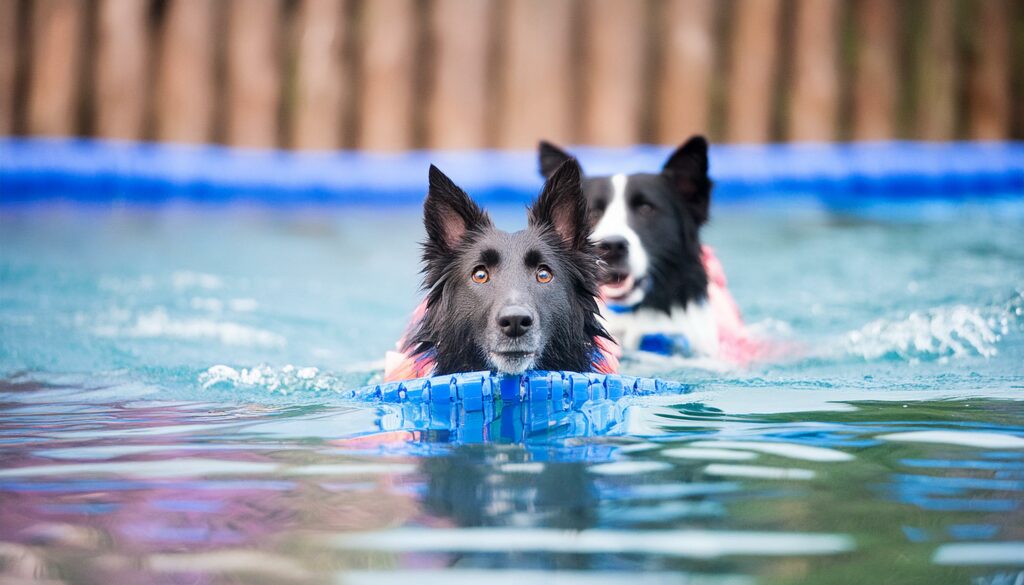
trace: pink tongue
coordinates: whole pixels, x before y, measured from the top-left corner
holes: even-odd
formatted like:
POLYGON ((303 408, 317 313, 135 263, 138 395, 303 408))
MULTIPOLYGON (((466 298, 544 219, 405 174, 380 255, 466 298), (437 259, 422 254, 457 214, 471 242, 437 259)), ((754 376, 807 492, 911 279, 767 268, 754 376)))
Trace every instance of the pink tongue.
POLYGON ((633 291, 635 280, 631 274, 618 283, 612 284, 605 284, 600 286, 600 292, 603 297, 613 300, 622 299, 633 291))

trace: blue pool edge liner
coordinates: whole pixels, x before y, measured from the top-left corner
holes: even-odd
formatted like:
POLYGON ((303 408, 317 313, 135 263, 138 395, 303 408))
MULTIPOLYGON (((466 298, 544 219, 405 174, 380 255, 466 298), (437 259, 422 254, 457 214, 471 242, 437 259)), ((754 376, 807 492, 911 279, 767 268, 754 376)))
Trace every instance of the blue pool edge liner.
MULTIPOLYGON (((84 139, 0 138, 0 204, 46 201, 158 203, 177 201, 212 203, 243 201, 265 204, 418 205, 423 202, 429 165, 434 163, 481 203, 529 203, 541 186, 535 150, 412 151, 390 154, 355 151, 320 152, 244 149, 212 145, 189 145, 84 139)), ((716 202, 813 198, 833 206, 854 206, 865 201, 957 200, 995 195, 1017 197, 1024 193, 1024 142, 895 142, 801 143, 757 145, 714 145, 710 151, 710 174, 716 185, 713 197, 716 202)), ((674 146, 637 146, 625 148, 571 147, 588 175, 659 171, 674 146)))
POLYGON ((488 371, 480 371, 434 376, 367 386, 356 391, 353 396, 356 400, 391 404, 414 403, 461 403, 466 411, 482 410, 485 403, 496 401, 525 402, 559 402, 578 406, 590 400, 617 400, 627 396, 682 394, 690 391, 690 386, 683 383, 658 379, 611 374, 584 373, 561 371, 532 371, 517 375, 501 375, 488 371))

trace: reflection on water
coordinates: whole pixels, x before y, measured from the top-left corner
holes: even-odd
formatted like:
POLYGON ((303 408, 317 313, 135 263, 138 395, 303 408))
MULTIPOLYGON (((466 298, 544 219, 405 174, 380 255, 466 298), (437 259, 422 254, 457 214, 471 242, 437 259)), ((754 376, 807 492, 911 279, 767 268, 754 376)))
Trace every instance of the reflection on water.
POLYGON ((699 391, 689 395, 629 398, 608 404, 589 404, 554 417, 550 405, 498 403, 473 427, 458 408, 412 414, 394 406, 366 408, 340 402, 304 406, 107 400, 105 391, 34 386, 24 379, 6 383, 2 392, 0 495, 0 575, 7 579, 38 579, 53 583, 247 582, 444 583, 566 582, 715 583, 834 582, 979 582, 1024 569, 1024 430, 1018 397, 952 398, 937 392, 889 396, 875 392, 793 393, 798 412, 787 412, 757 390, 748 394, 744 408, 729 407, 730 393, 699 391))
MULTIPOLYGON (((895 222, 842 218, 812 210, 720 209, 705 235, 729 270, 731 289, 758 332, 784 338, 790 357, 738 370, 718 364, 630 356, 626 372, 682 382, 694 392, 577 403, 497 403, 468 412, 458 404, 389 406, 346 401, 354 388, 380 380, 378 360, 400 334, 416 298, 421 210, 190 208, 173 206, 156 209, 52 207, 0 210, 0 583, 150 584, 295 583, 494 585, 509 583, 619 584, 890 583, 1024 584, 1024 259, 1020 215, 978 205, 957 209, 954 221, 915 216, 895 222)), ((494 210, 497 223, 515 229, 523 210, 494 210)))

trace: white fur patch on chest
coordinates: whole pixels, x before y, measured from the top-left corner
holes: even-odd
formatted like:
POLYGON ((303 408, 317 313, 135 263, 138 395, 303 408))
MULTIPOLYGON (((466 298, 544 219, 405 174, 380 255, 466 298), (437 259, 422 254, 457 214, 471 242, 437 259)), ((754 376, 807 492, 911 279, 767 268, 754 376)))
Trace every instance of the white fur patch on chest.
POLYGON ((607 329, 625 351, 637 351, 642 337, 653 334, 682 335, 686 337, 695 356, 708 357, 716 357, 719 349, 718 329, 714 314, 708 302, 699 303, 690 302, 685 309, 681 307, 673 307, 670 313, 666 313, 649 309, 641 309, 626 313, 616 313, 604 308, 602 315, 607 329))

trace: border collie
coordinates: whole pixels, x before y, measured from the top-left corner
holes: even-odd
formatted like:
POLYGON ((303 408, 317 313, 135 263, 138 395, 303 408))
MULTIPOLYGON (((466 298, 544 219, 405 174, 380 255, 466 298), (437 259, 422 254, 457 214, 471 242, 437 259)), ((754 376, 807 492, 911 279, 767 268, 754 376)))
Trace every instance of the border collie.
POLYGON ((385 360, 385 379, 394 380, 459 372, 490 370, 515 375, 530 369, 614 372, 616 365, 610 337, 598 319, 597 288, 598 259, 590 241, 586 207, 581 188, 581 170, 575 160, 569 157, 552 168, 540 196, 528 211, 528 228, 511 234, 494 227, 487 213, 478 207, 465 192, 434 166, 429 167, 429 191, 423 208, 427 238, 423 246, 425 299, 405 336, 385 360))
MULTIPOLYGON (((644 350, 695 357, 721 357, 720 341, 746 337, 736 306, 725 287, 724 273, 710 248, 701 244, 700 229, 708 220, 712 182, 708 176, 707 142, 702 136, 694 136, 673 152, 659 173, 619 174, 584 178, 583 187, 589 210, 588 220, 592 230, 591 237, 604 263, 599 291, 607 309, 603 313, 609 330, 625 350, 644 350)), ((553 144, 542 141, 539 146, 540 171, 546 178, 573 156, 553 144)))

